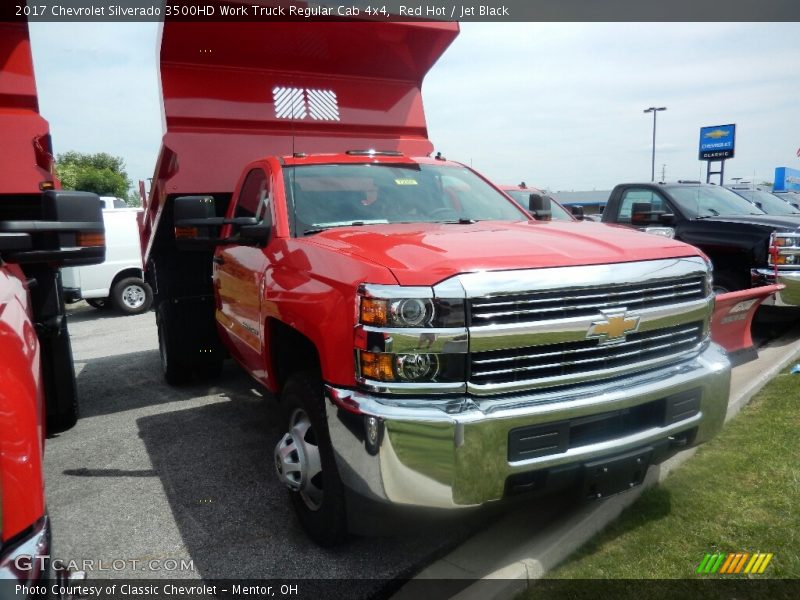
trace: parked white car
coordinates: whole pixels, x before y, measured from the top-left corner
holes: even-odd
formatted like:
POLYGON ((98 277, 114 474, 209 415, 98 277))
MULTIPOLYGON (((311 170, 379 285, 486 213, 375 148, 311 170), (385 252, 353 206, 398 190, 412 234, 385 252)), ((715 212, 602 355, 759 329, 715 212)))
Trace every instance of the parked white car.
POLYGON ((114 208, 117 199, 106 197, 101 199, 104 203, 103 215, 105 224, 106 248, 106 258, 103 263, 89 266, 71 267, 62 269, 62 278, 65 302, 75 302, 83 299, 96 308, 104 308, 110 305, 125 314, 137 314, 147 311, 151 307, 153 296, 151 288, 144 280, 137 215, 142 210, 135 208, 114 208))

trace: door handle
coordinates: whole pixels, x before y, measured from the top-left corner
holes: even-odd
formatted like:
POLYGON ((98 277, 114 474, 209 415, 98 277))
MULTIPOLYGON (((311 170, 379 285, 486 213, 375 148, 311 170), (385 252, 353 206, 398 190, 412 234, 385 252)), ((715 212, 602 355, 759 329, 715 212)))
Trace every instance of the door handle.
POLYGON ((225 264, 225 260, 223 257, 219 256, 214 256, 212 259, 213 263, 220 265, 224 265, 225 264))

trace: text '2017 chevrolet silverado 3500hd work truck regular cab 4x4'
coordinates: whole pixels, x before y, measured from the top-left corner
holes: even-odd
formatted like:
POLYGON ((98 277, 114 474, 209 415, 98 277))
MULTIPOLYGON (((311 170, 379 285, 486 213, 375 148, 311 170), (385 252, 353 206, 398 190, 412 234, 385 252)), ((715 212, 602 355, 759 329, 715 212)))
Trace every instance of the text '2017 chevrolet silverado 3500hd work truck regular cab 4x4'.
POLYGON ((161 72, 166 132, 143 222, 143 246, 155 300, 162 365, 169 382, 217 373, 226 349, 257 382, 281 396, 286 430, 274 450, 274 470, 286 486, 301 524, 318 543, 336 543, 357 525, 357 505, 390 505, 451 509, 480 506, 523 492, 540 493, 575 485, 585 497, 604 497, 640 483, 648 467, 677 450, 709 440, 722 426, 729 393, 730 364, 708 335, 713 300, 709 262, 697 249, 679 242, 591 223, 538 222, 472 169, 431 155, 420 89, 425 74, 458 33, 454 23, 183 23, 166 21, 161 42, 161 72), (198 55, 193 41, 214 50, 198 55))
POLYGON ((48 123, 40 117, 27 23, 0 23, 0 126, 3 154, 0 164, 0 597, 10 597, 15 585, 33 586, 43 579, 55 578, 62 581, 70 576, 65 570, 55 568, 50 559, 51 529, 45 506, 43 459, 45 436, 71 427, 76 422, 78 409, 73 364, 58 267, 99 263, 104 259, 104 229, 99 198, 93 194, 60 191, 54 173, 48 123))

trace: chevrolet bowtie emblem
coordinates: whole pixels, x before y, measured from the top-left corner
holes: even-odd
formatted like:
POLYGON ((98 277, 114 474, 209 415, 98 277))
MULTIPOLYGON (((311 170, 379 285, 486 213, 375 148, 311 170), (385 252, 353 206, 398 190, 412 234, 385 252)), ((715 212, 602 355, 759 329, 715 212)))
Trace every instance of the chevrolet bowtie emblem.
POLYGON ((638 330, 640 320, 640 316, 628 316, 624 309, 621 311, 600 311, 605 318, 592 323, 586 335, 586 339, 597 339, 600 344, 617 343, 625 340, 627 334, 632 333, 638 330))

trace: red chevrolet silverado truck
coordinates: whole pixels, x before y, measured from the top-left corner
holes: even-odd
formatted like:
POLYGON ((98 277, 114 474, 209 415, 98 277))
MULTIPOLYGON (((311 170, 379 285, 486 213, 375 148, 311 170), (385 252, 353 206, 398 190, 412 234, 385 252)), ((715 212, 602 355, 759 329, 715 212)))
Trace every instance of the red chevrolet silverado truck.
POLYGON ((77 401, 72 357, 60 287, 59 266, 101 263, 104 256, 104 231, 99 198, 93 194, 58 191, 47 123, 39 114, 27 24, 0 23, 0 124, 4 154, 0 164, 0 597, 11 592, 4 586, 19 583, 38 590, 34 584, 42 578, 63 577, 66 573, 55 573, 50 566, 50 526, 45 507, 42 461, 45 435, 71 427, 77 418, 77 401))
POLYGON ((301 523, 314 540, 327 545, 344 539, 365 504, 456 510, 495 502, 516 494, 541 494, 571 486, 584 497, 601 498, 640 484, 649 465, 712 437, 722 426, 729 394, 730 364, 708 335, 713 301, 709 262, 699 251, 681 242, 597 224, 534 220, 491 183, 467 166, 431 156, 420 88, 425 74, 459 32, 454 23, 313 23, 202 24, 166 21, 161 42, 161 73, 166 131, 143 221, 143 247, 155 301, 162 366, 172 384, 216 374, 229 352, 259 384, 279 395, 286 419, 270 467, 285 485, 301 523))

